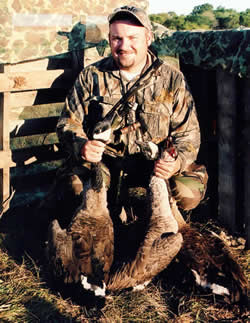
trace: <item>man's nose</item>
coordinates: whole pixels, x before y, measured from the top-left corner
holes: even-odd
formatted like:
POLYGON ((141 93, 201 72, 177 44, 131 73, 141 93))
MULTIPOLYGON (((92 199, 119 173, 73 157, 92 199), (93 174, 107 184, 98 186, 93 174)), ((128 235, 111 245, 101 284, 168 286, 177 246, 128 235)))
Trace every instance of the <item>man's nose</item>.
POLYGON ((126 49, 130 48, 130 43, 129 39, 125 38, 123 38, 120 43, 120 49, 126 50, 126 49))

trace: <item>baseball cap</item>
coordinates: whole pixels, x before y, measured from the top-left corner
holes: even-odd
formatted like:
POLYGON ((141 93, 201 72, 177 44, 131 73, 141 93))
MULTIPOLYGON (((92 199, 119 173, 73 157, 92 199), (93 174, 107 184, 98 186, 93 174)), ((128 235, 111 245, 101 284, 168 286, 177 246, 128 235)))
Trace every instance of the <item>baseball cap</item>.
POLYGON ((147 14, 143 9, 134 7, 135 6, 121 6, 123 7, 116 8, 108 17, 109 24, 111 24, 113 21, 118 20, 127 16, 131 16, 136 19, 139 23, 145 27, 150 30, 152 30, 152 26, 149 18, 147 14))

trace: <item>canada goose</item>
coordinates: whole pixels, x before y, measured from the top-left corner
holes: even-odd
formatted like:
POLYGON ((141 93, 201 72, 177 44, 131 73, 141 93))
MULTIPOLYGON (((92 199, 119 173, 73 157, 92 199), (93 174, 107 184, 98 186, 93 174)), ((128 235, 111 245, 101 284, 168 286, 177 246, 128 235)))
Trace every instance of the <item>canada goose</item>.
POLYGON ((92 164, 91 175, 89 180, 83 184, 83 203, 78 209, 73 217, 71 222, 66 229, 62 229, 56 219, 52 221, 49 227, 48 242, 48 260, 56 279, 62 280, 65 285, 76 284, 81 284, 83 290, 93 291, 94 295, 104 297, 110 268, 113 261, 113 224, 107 207, 106 190, 102 175, 100 163, 92 164))
MULTIPOLYGON (((241 268, 221 239, 214 232, 206 232, 200 233, 197 228, 191 227, 191 225, 178 220, 179 228, 179 233, 182 234, 183 242, 180 249, 173 262, 178 262, 178 268, 182 269, 183 276, 187 278, 187 283, 191 284, 187 277, 191 275, 195 284, 196 285, 216 295, 220 295, 227 303, 246 303, 247 284, 247 280, 241 268)), ((156 205, 164 206, 164 201, 171 197, 169 191, 164 191, 164 186, 160 187, 158 183, 160 189, 157 189, 157 186, 151 184, 152 196, 152 213, 154 218, 158 212, 156 205)), ((159 151, 155 144, 151 143, 141 143, 142 150, 147 158, 153 158, 159 156, 159 151)), ((159 249, 155 251, 159 258, 164 250, 159 249)), ((151 180, 155 180, 159 183, 161 182, 154 175, 151 180)), ((173 272, 175 275, 179 272, 177 268, 173 272)), ((162 151, 163 159, 167 156, 162 151)), ((177 280, 182 278, 178 274, 177 280)), ((170 263, 170 267, 175 266, 170 263)), ((168 268, 165 272, 168 273, 168 268)))
MULTIPOLYGON (((179 230, 183 236, 183 245, 176 258, 176 263, 172 265, 175 266, 182 267, 183 276, 182 279, 186 280, 188 275, 193 280, 188 279, 188 284, 192 284, 192 280, 197 287, 198 286, 209 293, 216 295, 227 303, 238 303, 244 306, 247 300, 247 280, 242 269, 220 237, 212 231, 199 232, 198 228, 192 227, 188 223, 179 230)), ((177 267, 174 271, 178 271, 177 267)))
POLYGON ((177 254, 181 247, 183 241, 182 236, 178 231, 178 225, 172 213, 169 202, 169 192, 165 180, 162 179, 153 175, 151 178, 148 192, 149 202, 148 214, 149 222, 145 237, 138 250, 134 259, 126 263, 114 272, 111 275, 108 282, 107 289, 112 291, 129 288, 136 290, 144 288, 157 274, 167 267, 167 266, 177 254))

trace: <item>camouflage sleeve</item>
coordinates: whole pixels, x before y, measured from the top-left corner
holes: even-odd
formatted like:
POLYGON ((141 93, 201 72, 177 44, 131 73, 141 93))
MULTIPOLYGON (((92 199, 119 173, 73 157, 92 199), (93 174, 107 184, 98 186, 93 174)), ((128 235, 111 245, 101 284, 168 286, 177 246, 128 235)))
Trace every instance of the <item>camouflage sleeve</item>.
POLYGON ((181 165, 180 172, 184 170, 185 168, 196 160, 198 153, 200 145, 200 129, 195 106, 194 101, 187 84, 183 76, 175 82, 181 84, 176 87, 174 98, 174 105, 173 112, 171 118, 171 134, 174 140, 175 145, 178 151, 178 156, 181 165))
POLYGON ((76 161, 81 159, 81 151, 83 146, 87 140, 87 136, 83 129, 83 123, 88 107, 88 99, 90 96, 91 87, 88 85, 88 81, 86 75, 88 73, 81 72, 76 80, 74 85, 67 96, 65 102, 65 104, 60 117, 57 124, 57 129, 56 129, 59 140, 64 150, 75 157, 76 161))

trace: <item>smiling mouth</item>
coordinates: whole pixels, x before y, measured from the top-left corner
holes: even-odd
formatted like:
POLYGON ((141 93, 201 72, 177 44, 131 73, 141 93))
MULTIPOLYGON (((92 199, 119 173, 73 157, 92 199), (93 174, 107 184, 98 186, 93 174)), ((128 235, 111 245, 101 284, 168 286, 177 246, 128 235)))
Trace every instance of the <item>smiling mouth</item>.
POLYGON ((128 56, 133 54, 133 52, 129 52, 119 51, 118 54, 120 56, 128 56))

